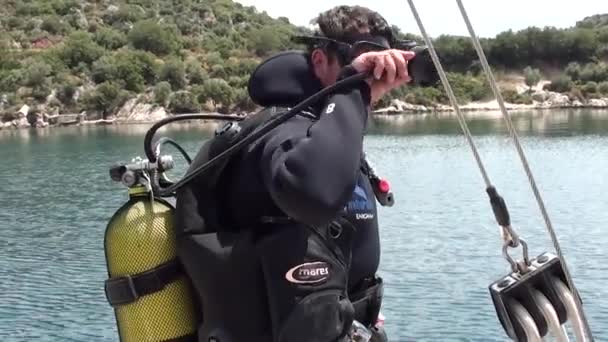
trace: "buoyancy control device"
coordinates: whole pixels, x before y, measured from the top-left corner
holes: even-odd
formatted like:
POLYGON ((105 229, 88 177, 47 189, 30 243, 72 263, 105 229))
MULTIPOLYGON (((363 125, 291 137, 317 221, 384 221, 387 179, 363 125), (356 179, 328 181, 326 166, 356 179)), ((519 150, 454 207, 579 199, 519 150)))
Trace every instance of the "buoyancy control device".
MULTIPOLYGON (((178 234, 184 235, 216 232, 220 226, 217 209, 214 204, 217 195, 214 183, 227 163, 229 159, 224 159, 208 169, 204 177, 198 177, 191 182, 196 185, 198 196, 204 195, 204 208, 192 208, 182 205, 181 210, 202 213, 205 221, 203 225, 180 222, 180 218, 193 215, 177 215, 173 196, 157 196, 153 184, 168 183, 164 173, 174 167, 172 156, 157 156, 154 162, 137 158, 128 164, 117 165, 110 170, 111 178, 129 188, 129 200, 114 214, 107 227, 105 239, 105 250, 109 277, 105 285, 106 297, 114 308, 120 341, 197 341, 197 335, 207 332, 196 331, 204 310, 197 306, 205 300, 197 297, 192 281, 186 277, 186 268, 190 267, 189 273, 203 272, 202 279, 207 275, 210 280, 204 283, 223 283, 213 269, 213 257, 208 256, 193 266, 189 265, 178 257, 178 234)), ((264 124, 282 113, 281 108, 271 107, 238 123, 230 122, 216 130, 215 137, 205 142, 191 165, 191 169, 212 159, 264 124)), ((393 199, 387 182, 378 178, 364 158, 362 166, 372 182, 378 201, 384 205, 392 205, 393 199)), ((213 300, 207 299, 205 309, 222 310, 222 303, 212 304, 213 300)), ((251 262, 245 258, 231 266, 244 270, 243 263, 251 262)), ((246 246, 247 234, 241 234, 239 246, 246 246)), ((180 248, 187 250, 188 239, 180 239, 185 242, 180 248)), ((160 143, 156 143, 155 154, 160 155, 160 143)), ((184 187, 186 192, 179 193, 182 198, 187 197, 188 187, 184 187)), ((253 324, 254 318, 247 318, 253 324)), ((203 253, 204 248, 196 248, 203 253)))
MULTIPOLYGON (((175 224, 175 196, 158 196, 157 187, 171 183, 164 173, 174 167, 173 157, 166 155, 160 156, 160 145, 167 143, 175 144, 170 139, 160 139, 152 149, 155 154, 154 160, 135 158, 131 162, 113 166, 110 170, 110 175, 113 180, 121 183, 128 188, 129 200, 113 215, 106 228, 104 246, 109 279, 105 280, 105 292, 107 300, 114 309, 120 342, 142 341, 177 342, 197 341, 197 326, 200 321, 199 299, 192 287, 191 280, 187 278, 184 266, 178 257, 175 224)), ((271 108, 250 117, 241 124, 230 122, 217 130, 214 138, 205 142, 193 164, 205 163, 225 150, 278 112, 276 108, 271 108)), ((202 210, 206 219, 206 229, 217 229, 217 213, 213 205, 215 196, 213 182, 229 160, 225 158, 208 170, 204 177, 200 177, 193 182, 198 183, 204 180, 208 205, 202 210)), ((182 149, 178 148, 189 163, 190 159, 182 149)), ((230 116, 224 116, 220 119, 233 121, 230 116)))

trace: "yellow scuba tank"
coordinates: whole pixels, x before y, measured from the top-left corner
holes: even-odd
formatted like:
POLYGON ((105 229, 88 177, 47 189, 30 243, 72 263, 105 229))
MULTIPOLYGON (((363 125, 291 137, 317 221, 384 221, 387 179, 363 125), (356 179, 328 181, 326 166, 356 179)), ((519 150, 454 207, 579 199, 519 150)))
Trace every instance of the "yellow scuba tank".
POLYGON ((109 279, 105 283, 106 297, 114 309, 120 341, 125 342, 138 341, 195 341, 197 318, 195 308, 195 299, 188 280, 185 275, 177 258, 173 221, 174 207, 166 200, 151 196, 150 187, 144 182, 148 179, 137 165, 148 166, 147 161, 111 169, 112 178, 116 180, 116 172, 123 183, 129 186, 129 200, 116 212, 107 225, 104 244, 109 279))

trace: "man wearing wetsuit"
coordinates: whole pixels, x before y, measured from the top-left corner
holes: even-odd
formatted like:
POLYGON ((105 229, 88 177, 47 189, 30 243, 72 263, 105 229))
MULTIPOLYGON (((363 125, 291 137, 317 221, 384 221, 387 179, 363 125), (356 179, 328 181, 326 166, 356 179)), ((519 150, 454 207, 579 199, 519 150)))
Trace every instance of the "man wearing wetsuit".
MULTIPOLYGON (((244 121, 260 122, 291 107, 336 81, 363 71, 370 71, 370 78, 338 91, 289 120, 239 152, 225 167, 217 179, 217 202, 210 202, 202 184, 195 181, 177 193, 177 220, 179 255, 200 300, 202 320, 198 330, 199 341, 232 342, 324 342, 351 341, 354 320, 376 333, 376 340, 382 340, 382 334, 375 328, 382 296, 382 280, 376 276, 380 257, 380 248, 375 197, 363 159, 363 136, 371 105, 389 91, 408 82, 407 63, 415 54, 390 48, 393 39, 390 27, 379 14, 363 7, 340 6, 323 13, 317 19, 318 29, 315 36, 304 39, 309 48, 307 52, 289 52, 276 55, 265 61, 252 74, 249 84, 250 98, 267 109, 244 121), (208 214, 210 205, 217 213, 217 219, 208 214)), ((206 161, 201 152, 191 165, 193 169, 206 161)))

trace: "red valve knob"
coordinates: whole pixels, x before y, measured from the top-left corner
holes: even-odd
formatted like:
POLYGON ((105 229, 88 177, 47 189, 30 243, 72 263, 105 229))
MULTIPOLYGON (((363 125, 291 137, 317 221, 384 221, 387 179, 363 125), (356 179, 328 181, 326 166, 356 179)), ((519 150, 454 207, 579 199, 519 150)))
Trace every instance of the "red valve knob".
POLYGON ((383 193, 388 193, 390 190, 390 185, 388 181, 384 179, 381 179, 379 182, 378 186, 380 191, 383 193))

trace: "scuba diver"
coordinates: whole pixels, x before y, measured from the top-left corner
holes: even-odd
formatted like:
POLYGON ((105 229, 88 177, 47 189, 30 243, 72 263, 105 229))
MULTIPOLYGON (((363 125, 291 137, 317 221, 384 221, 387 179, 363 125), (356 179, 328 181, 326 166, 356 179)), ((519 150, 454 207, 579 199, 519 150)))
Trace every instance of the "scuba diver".
POLYGON ((265 109, 238 124, 231 122, 216 132, 215 142, 202 149, 190 165, 192 170, 263 123, 337 81, 362 72, 370 72, 370 77, 339 90, 299 113, 261 138, 247 146, 209 174, 194 179, 176 192, 176 223, 178 254, 200 303, 198 341, 233 342, 327 342, 355 340, 357 326, 373 335, 371 341, 387 341, 378 320, 382 296, 382 279, 376 275, 380 260, 380 248, 376 202, 379 190, 388 192, 387 183, 379 183, 364 158, 363 139, 370 107, 388 92, 409 82, 407 63, 415 56, 414 52, 391 48, 395 38, 389 25, 378 13, 360 6, 339 6, 320 14, 316 20, 318 28, 313 36, 296 37, 309 48, 306 52, 292 51, 278 54, 262 62, 252 74, 248 86, 251 99, 265 109))
POLYGON ((110 178, 129 187, 129 200, 114 213, 106 229, 104 244, 108 276, 103 287, 108 301, 114 309, 121 342, 141 341, 204 342, 387 342, 380 311, 383 297, 383 281, 377 274, 381 256, 376 202, 387 207, 395 203, 388 182, 379 177, 368 163, 362 148, 370 108, 391 90, 409 83, 423 86, 434 85, 439 78, 426 47, 397 39, 386 21, 377 13, 361 6, 339 6, 320 14, 316 19, 318 29, 310 36, 293 37, 308 47, 306 51, 285 51, 269 58, 256 67, 248 82, 249 97, 264 109, 246 117, 206 114, 177 115, 158 121, 147 132, 143 143, 147 159, 138 158, 110 167, 110 178), (193 160, 177 142, 165 136, 153 141, 156 131, 170 122, 210 118, 229 121, 204 142, 193 160), (174 145, 191 166, 184 176, 174 183, 165 173, 174 167, 172 156, 160 154, 162 145, 174 145))

